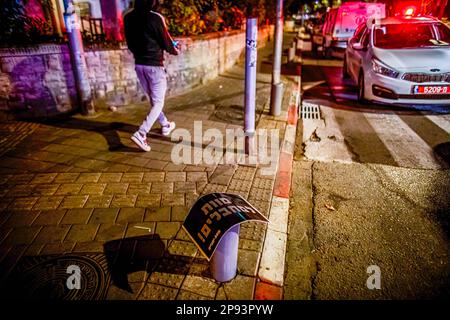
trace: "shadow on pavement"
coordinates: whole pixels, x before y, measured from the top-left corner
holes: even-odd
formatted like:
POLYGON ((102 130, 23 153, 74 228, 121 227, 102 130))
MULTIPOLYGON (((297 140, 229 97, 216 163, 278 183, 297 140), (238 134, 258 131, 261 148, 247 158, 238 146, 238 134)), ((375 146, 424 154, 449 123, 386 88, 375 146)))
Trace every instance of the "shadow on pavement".
MULTIPOLYGON (((436 181, 434 186, 432 186, 433 192, 444 195, 443 199, 439 199, 439 197, 434 198, 435 208, 430 213, 432 217, 436 220, 441 229, 443 233, 447 238, 450 242, 450 197, 448 195, 450 188, 450 179, 443 178, 441 182, 436 181)), ((433 150, 436 156, 439 160, 444 161, 450 168, 450 142, 445 142, 435 146, 433 150)), ((450 297, 450 287, 446 287, 446 298, 450 297)), ((448 178, 448 169, 441 172, 445 176, 446 172, 448 178)), ((450 269, 449 272, 450 275, 450 269)))
POLYGON ((165 243, 161 240, 160 236, 155 234, 147 236, 128 238, 121 240, 116 240, 110 241, 104 244, 104 251, 107 260, 112 282, 117 287, 127 291, 132 292, 132 290, 128 282, 128 275, 139 271, 143 271, 150 273, 154 270, 160 260, 163 256, 166 248, 165 243))
POLYGON ((433 148, 436 155, 450 166, 450 142, 447 142, 439 144, 433 148))
POLYGON ((139 127, 130 124, 119 122, 104 122, 87 119, 81 119, 75 118, 70 115, 62 115, 48 119, 43 119, 41 120, 37 119, 29 120, 29 122, 38 123, 43 125, 50 126, 57 128, 66 129, 84 130, 101 134, 105 139, 109 147, 109 151, 116 152, 142 152, 137 148, 131 148, 122 144, 118 131, 126 132, 130 134, 130 137, 139 127))
MULTIPOLYGON (((190 256, 176 255, 170 254, 167 250, 165 243, 157 233, 153 235, 136 237, 110 241, 104 244, 104 251, 108 264, 108 268, 110 272, 112 284, 121 289, 132 292, 129 282, 129 276, 134 273, 142 271, 147 273, 149 278, 153 272, 155 272, 184 275, 187 274, 193 262, 201 259, 196 259, 190 256)), ((203 272, 202 276, 211 277, 210 272, 203 272)))
MULTIPOLYGON (((302 63, 290 61, 292 62, 287 62, 282 64, 281 67, 281 75, 301 76, 301 64, 302 63)), ((272 62, 272 61, 267 60, 263 60, 261 63, 259 72, 262 73, 268 74, 272 74, 273 69, 272 62)))

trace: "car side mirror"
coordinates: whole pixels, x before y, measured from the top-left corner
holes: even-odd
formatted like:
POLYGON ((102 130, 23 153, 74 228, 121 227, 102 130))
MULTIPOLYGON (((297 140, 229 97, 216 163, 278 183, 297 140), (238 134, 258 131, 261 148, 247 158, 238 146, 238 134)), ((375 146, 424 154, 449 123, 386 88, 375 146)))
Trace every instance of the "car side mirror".
POLYGON ((366 47, 362 44, 363 43, 357 42, 352 44, 352 48, 355 50, 360 51, 366 50, 366 47))

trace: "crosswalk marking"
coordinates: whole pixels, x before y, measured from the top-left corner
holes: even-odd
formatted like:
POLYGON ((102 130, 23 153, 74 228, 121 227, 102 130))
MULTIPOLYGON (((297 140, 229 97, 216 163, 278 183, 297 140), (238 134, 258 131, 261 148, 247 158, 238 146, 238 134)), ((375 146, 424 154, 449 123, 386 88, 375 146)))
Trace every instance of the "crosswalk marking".
POLYGON ((396 114, 391 113, 385 114, 364 114, 367 120, 370 124, 372 128, 385 145, 398 165, 404 167, 434 169, 440 169, 446 165, 436 157, 432 148, 396 114))
POLYGON ((320 84, 316 86, 312 85, 303 96, 306 102, 314 102, 321 105, 322 119, 320 124, 310 120, 302 121, 303 129, 304 156, 312 160, 328 162, 348 160, 366 163, 379 163, 396 166, 427 169, 435 169, 450 168, 450 160, 448 156, 448 149, 450 142, 450 107, 438 105, 432 106, 411 106, 406 109, 395 107, 372 105, 363 106, 356 102, 356 87, 352 81, 343 81, 338 68, 318 65, 317 74, 313 74, 316 70, 309 66, 311 80, 317 80, 306 84, 320 84), (326 80, 326 85, 320 83, 319 80, 326 80))
POLYGON ((450 133, 450 115, 427 115, 426 117, 440 128, 448 133, 450 133))
MULTIPOLYGON (((378 159, 365 151, 363 146, 361 155, 365 162, 372 160, 387 159, 386 156, 390 156, 392 162, 379 162, 394 165, 412 168, 435 169, 450 168, 447 159, 441 159, 433 149, 434 145, 429 145, 430 141, 421 136, 424 132, 417 132, 398 114, 393 111, 387 111, 383 113, 373 113, 363 112, 359 113, 359 117, 364 117, 370 127, 365 127, 361 124, 355 122, 355 128, 350 125, 359 118, 347 117, 354 113, 347 114, 339 113, 341 120, 345 119, 345 130, 339 127, 344 123, 339 124, 336 119, 335 112, 342 112, 327 106, 321 106, 323 121, 313 121, 309 120, 303 121, 303 141, 305 145, 305 156, 312 160, 328 162, 336 161, 347 163, 353 161, 351 155, 354 150, 349 150, 349 146, 342 141, 346 139, 358 137, 365 132, 369 135, 373 133, 377 138, 380 144, 384 145, 384 158, 382 153, 378 159), (319 139, 310 139, 316 133, 319 139), (333 136, 333 142, 326 138, 333 136)), ((428 119, 438 128, 450 134, 450 114, 441 114, 439 115, 423 115, 424 118, 428 119)), ((357 140, 366 139, 362 136, 357 140)), ((428 134, 433 135, 432 130, 428 134)), ((356 146, 357 153, 359 148, 356 146)))

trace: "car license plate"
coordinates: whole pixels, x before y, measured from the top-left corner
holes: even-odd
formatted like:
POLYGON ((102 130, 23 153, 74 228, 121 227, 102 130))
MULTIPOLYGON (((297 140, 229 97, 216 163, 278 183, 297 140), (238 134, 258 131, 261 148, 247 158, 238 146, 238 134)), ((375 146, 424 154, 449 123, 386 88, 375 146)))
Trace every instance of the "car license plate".
POLYGON ((450 94, 450 86, 425 86, 419 85, 421 86, 414 86, 413 90, 414 94, 432 95, 437 94, 450 94))

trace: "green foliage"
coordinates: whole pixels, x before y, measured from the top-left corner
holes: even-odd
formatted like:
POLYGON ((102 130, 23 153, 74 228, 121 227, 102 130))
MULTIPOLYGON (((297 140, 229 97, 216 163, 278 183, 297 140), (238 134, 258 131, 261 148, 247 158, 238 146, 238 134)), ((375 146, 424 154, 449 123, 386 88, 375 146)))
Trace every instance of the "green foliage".
POLYGON ((246 18, 244 12, 240 9, 238 7, 232 6, 228 8, 227 8, 222 11, 222 17, 225 25, 224 30, 237 30, 241 29, 244 23, 246 18))
POLYGON ((225 30, 241 29, 245 21, 246 16, 258 17, 261 24, 265 24, 266 18, 270 18, 266 9, 266 7, 272 8, 271 4, 275 0, 175 0, 171 1, 165 1, 162 5, 162 12, 166 17, 169 30, 174 36, 186 36, 225 30))
MULTIPOLYGON (((0 3, 0 42, 2 46, 16 45, 23 46, 44 42, 48 42, 57 40, 52 35, 53 30, 52 29, 51 22, 37 18, 33 18, 26 16, 25 11, 26 0, 2 0, 0 3)), ((52 5, 50 0, 42 0, 41 2, 44 9, 52 10, 52 5)))
POLYGON ((205 24, 201 17, 200 13, 196 5, 194 0, 175 0, 168 2, 166 0, 162 6, 162 13, 166 16, 168 24, 169 31, 174 35, 196 35, 201 33, 206 29, 205 24))
POLYGON ((3 0, 0 5, 0 43, 9 43, 12 41, 18 41, 23 40, 24 35, 22 31, 25 29, 26 22, 25 9, 21 1, 11 0, 3 0))

